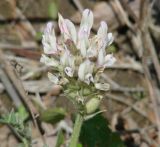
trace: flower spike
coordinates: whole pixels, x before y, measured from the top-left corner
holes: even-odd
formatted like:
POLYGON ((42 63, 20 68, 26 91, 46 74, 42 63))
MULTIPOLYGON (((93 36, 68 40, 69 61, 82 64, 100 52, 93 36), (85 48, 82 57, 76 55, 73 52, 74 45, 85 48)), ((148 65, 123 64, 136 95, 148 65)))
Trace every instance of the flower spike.
POLYGON ((104 69, 112 65, 116 62, 116 58, 111 54, 106 54, 106 48, 112 43, 114 39, 112 33, 108 33, 108 27, 106 22, 102 21, 96 35, 91 38, 90 33, 93 23, 93 14, 91 10, 85 9, 82 14, 82 17, 78 33, 73 23, 68 19, 64 19, 61 14, 58 14, 58 25, 62 36, 61 39, 57 40, 53 26, 52 22, 47 23, 44 33, 42 37, 42 43, 44 51, 44 54, 42 54, 40 61, 50 67, 56 70, 56 74, 48 73, 48 77, 50 81, 57 85, 57 84, 63 87, 63 91, 65 95, 71 99, 78 109, 80 113, 84 115, 89 114, 93 114, 94 112, 99 106, 102 96, 102 94, 110 89, 110 85, 107 83, 102 83, 100 76, 104 71, 104 69), (84 108, 84 110, 81 109, 84 108))

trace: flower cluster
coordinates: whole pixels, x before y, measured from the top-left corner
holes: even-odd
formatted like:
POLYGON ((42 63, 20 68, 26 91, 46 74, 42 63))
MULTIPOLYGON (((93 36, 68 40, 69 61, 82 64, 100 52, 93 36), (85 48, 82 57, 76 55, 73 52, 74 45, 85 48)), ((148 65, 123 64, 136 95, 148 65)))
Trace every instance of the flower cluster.
POLYGON ((100 76, 103 72, 105 68, 112 65, 117 60, 113 56, 113 54, 106 54, 106 48, 113 42, 113 38, 112 33, 108 33, 108 29, 107 25, 103 20, 100 24, 100 26, 96 35, 90 38, 90 33, 93 23, 93 14, 91 10, 86 9, 83 12, 79 30, 78 33, 73 23, 69 20, 63 18, 59 13, 58 18, 58 23, 61 34, 61 39, 57 40, 53 26, 53 23, 51 22, 48 23, 44 31, 42 42, 44 50, 44 54, 42 54, 41 61, 47 65, 53 67, 54 71, 54 74, 48 73, 49 79, 55 84, 61 85, 65 94, 70 98, 71 98, 74 103, 81 103, 82 106, 85 106, 89 98, 90 99, 95 98, 99 99, 101 95, 102 91, 107 91, 109 88, 109 83, 100 83, 100 76))

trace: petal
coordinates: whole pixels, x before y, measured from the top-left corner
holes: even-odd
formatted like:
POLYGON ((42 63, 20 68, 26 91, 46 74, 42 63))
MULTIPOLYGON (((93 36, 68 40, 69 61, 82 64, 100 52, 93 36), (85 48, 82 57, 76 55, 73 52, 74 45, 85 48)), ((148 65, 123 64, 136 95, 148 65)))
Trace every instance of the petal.
POLYGON ((66 23, 69 34, 69 36, 76 45, 77 39, 77 33, 74 25, 70 20, 66 19, 65 18, 65 23, 66 23))
POLYGON ((80 49, 81 54, 83 57, 87 57, 86 56, 87 51, 86 53, 88 44, 85 39, 81 39, 83 40, 79 41, 77 48, 80 49))
POLYGON ((110 85, 107 83, 95 83, 96 90, 97 89, 104 91, 108 91, 110 89, 110 85))
POLYGON ((76 30, 74 25, 70 20, 66 19, 65 19, 60 15, 62 14, 58 14, 59 18, 58 22, 60 30, 64 37, 65 41, 68 39, 70 39, 76 44, 77 39, 77 35, 76 30))
POLYGON ((65 72, 69 77, 73 77, 74 71, 71 67, 65 67, 64 72, 65 70, 65 72))
POLYGON ((60 61, 64 68, 65 73, 69 76, 72 77, 74 72, 75 64, 74 65, 75 60, 74 56, 72 56, 68 50, 65 50, 60 57, 60 61))
MULTIPOLYGON (((87 68, 87 73, 91 73, 92 75, 93 71, 95 65, 94 64, 90 62, 90 63, 87 68)), ((93 82, 93 81, 92 80, 92 82, 93 82)))
POLYGON ((85 82, 88 83, 88 81, 85 81, 89 79, 89 81, 93 81, 93 79, 91 77, 93 71, 93 67, 94 67, 90 61, 91 60, 85 60, 84 62, 80 64, 78 72, 78 76, 80 80, 85 82))
POLYGON ((40 57, 40 62, 41 62, 47 65, 47 66, 51 66, 56 67, 59 65, 58 61, 55 60, 55 59, 47 57, 46 55, 42 54, 41 59, 40 57))
POLYGON ((85 77, 86 65, 86 63, 84 62, 80 64, 78 71, 78 76, 81 81, 83 81, 85 77))
POLYGON ((98 55, 98 54, 97 50, 98 52, 97 47, 96 36, 92 37, 89 41, 89 48, 87 50, 87 57, 89 58, 93 57, 97 57, 98 55))
POLYGON ((110 45, 113 41, 114 39, 112 33, 107 33, 108 29, 108 27, 106 23, 107 22, 102 21, 97 33, 97 37, 98 47, 100 50, 101 48, 105 49, 105 47, 110 45))
POLYGON ((112 55, 114 54, 109 54, 105 56, 105 62, 104 67, 108 67, 113 65, 116 61, 116 58, 112 55))
POLYGON ((114 38, 112 34, 113 33, 108 33, 108 37, 107 35, 108 39, 107 45, 109 46, 112 42, 113 42, 114 38))
POLYGON ((97 52, 95 48, 91 48, 91 46, 87 51, 87 56, 88 58, 92 57, 96 57, 97 56, 97 52))
POLYGON ((78 34, 78 43, 77 48, 81 50, 81 53, 83 57, 86 57, 86 52, 89 45, 89 41, 88 39, 92 25, 93 25, 93 14, 91 10, 87 9, 83 11, 82 18, 79 31, 78 34))
POLYGON ((48 22, 44 31, 44 33, 42 37, 42 42, 44 50, 44 53, 47 54, 53 54, 57 53, 57 46, 55 33, 53 27, 53 23, 49 22, 49 24, 48 22))
POLYGON ((97 33, 98 48, 98 49, 102 49, 100 48, 105 49, 106 46, 108 41, 107 36, 108 27, 106 23, 107 22, 102 21, 97 33))
POLYGON ((89 74, 86 74, 84 81, 86 83, 89 85, 91 81, 92 82, 94 83, 94 81, 93 77, 91 73, 87 73, 89 74))
POLYGON ((89 73, 91 73, 92 74, 94 66, 94 63, 93 65, 91 61, 87 59, 85 62, 86 66, 86 74, 89 73))
POLYGON ((103 49, 100 49, 98 55, 97 62, 99 66, 103 66, 103 65, 105 62, 105 54, 103 49))
POLYGON ((48 76, 49 80, 55 84, 58 84, 59 82, 59 81, 58 77, 49 72, 48 71, 48 76))
POLYGON ((58 19, 59 17, 58 22, 58 23, 61 33, 63 34, 66 33, 64 34, 69 34, 67 27, 67 26, 64 19, 61 14, 58 14, 58 19))
POLYGON ((68 60, 69 65, 68 63, 68 65, 72 68, 74 69, 75 67, 75 57, 71 55, 68 57, 69 62, 68 60))
POLYGON ((48 42, 44 40, 46 40, 44 37, 44 35, 42 39, 43 49, 45 54, 50 54, 55 53, 55 50, 49 45, 51 44, 46 43, 48 42))
POLYGON ((104 40, 107 34, 108 28, 108 27, 106 23, 107 22, 102 21, 98 30, 97 34, 98 38, 99 38, 103 39, 104 37, 104 40))
POLYGON ((69 60, 68 56, 69 58, 69 52, 70 51, 66 50, 61 54, 60 58, 60 62, 63 66, 67 66, 68 64, 68 58, 69 60))
POLYGON ((51 34, 53 27, 53 22, 48 22, 44 31, 44 34, 51 34))
POLYGON ((83 11, 82 18, 80 26, 80 29, 78 35, 79 39, 80 39, 87 35, 87 38, 89 36, 91 28, 93 24, 93 14, 91 10, 87 9, 86 9, 83 11))

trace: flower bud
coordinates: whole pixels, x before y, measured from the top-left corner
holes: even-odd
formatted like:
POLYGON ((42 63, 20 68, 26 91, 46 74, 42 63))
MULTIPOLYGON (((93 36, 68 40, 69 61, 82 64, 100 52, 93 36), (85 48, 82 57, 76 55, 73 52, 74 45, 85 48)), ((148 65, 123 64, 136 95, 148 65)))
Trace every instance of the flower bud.
POLYGON ((93 113, 97 108, 98 110, 101 100, 102 99, 97 98, 93 98, 89 100, 86 104, 86 113, 89 114, 93 113))
POLYGON ((92 92, 90 89, 86 88, 84 88, 83 91, 83 95, 86 96, 91 94, 92 92))

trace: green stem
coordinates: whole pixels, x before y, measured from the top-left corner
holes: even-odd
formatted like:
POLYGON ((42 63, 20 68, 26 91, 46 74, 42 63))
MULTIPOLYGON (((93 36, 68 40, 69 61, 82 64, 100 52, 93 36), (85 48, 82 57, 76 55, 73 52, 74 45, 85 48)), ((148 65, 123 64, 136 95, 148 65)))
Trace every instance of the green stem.
POLYGON ((77 143, 79 138, 81 128, 83 121, 83 116, 82 115, 78 113, 76 117, 76 121, 75 122, 73 132, 71 138, 70 144, 69 147, 77 147, 77 143))

